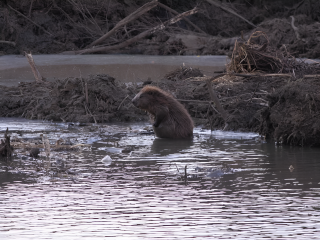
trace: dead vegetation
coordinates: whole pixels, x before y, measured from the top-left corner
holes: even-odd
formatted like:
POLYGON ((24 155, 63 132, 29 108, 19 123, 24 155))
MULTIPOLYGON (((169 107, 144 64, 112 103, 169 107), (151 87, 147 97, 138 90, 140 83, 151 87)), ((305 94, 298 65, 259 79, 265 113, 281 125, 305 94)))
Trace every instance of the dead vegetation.
MULTIPOLYGON (((320 128, 318 122, 320 103, 320 90, 318 82, 319 75, 306 75, 300 78, 283 76, 279 74, 249 73, 243 74, 229 72, 214 78, 198 75, 190 76, 183 74, 191 68, 182 67, 168 75, 168 79, 164 79, 158 82, 147 82, 170 92, 185 105, 197 125, 207 126, 212 129, 220 129, 257 132, 280 143, 295 145, 305 145, 320 146, 319 138, 320 128), (211 82, 216 100, 208 90, 211 82)), ((91 122, 148 121, 148 116, 143 111, 139 110, 132 105, 131 100, 140 89, 142 85, 125 85, 106 75, 97 75, 85 79, 79 78, 69 78, 53 82, 31 83, 22 83, 17 87, 0 87, 0 117, 23 117, 31 119, 36 119, 71 122, 91 122)), ((319 65, 310 65, 314 72, 319 72, 319 65)), ((61 149, 60 144, 49 149, 61 149)), ((29 146, 30 150, 37 146, 29 146)))
POLYGON ((190 78, 199 77, 203 77, 204 75, 199 69, 190 67, 181 66, 181 67, 167 74, 166 75, 165 77, 166 79, 175 81, 184 80, 190 78))
POLYGON ((233 73, 254 73, 258 74, 260 73, 267 74, 265 73, 278 74, 289 74, 281 76, 287 76, 295 78, 307 74, 312 74, 315 69, 308 64, 302 61, 298 61, 289 53, 284 45, 279 49, 270 46, 268 37, 265 32, 257 31, 252 34, 247 41, 240 40, 236 41, 235 45, 230 62, 227 66, 227 71, 233 73))
POLYGON ((45 152, 47 157, 49 158, 51 152, 70 151, 78 151, 84 148, 88 148, 91 146, 87 144, 73 144, 69 142, 65 142, 67 141, 63 139, 56 140, 55 143, 50 143, 50 142, 45 134, 40 134, 40 138, 36 138, 31 140, 29 139, 18 138, 16 137, 12 139, 11 140, 11 146, 15 149, 22 149, 29 152, 31 157, 37 158, 38 157, 40 152, 39 150, 41 149, 45 152))
POLYGON ((252 32, 263 31, 269 36, 269 46, 280 48, 284 43, 291 55, 317 58, 319 54, 319 23, 318 15, 313 13, 320 11, 320 3, 316 1, 287 2, 288 6, 277 5, 264 1, 258 6, 248 4, 248 1, 233 1, 226 3, 221 3, 216 0, 197 1, 185 0, 177 0, 173 1, 157 0, 122 1, 102 0, 91 1, 85 0, 69 0, 65 1, 55 0, 44 1, 14 0, 9 0, 0 3, 0 18, 1 34, 0 47, 3 54, 20 54, 24 52, 42 53, 112 53, 168 55, 213 54, 231 54, 236 41, 243 31, 244 39, 248 39, 252 32))
MULTIPOLYGON (((29 138, 23 138, 18 134, 14 134, 10 142, 11 148, 16 150, 15 153, 16 157, 20 157, 23 161, 23 165, 24 170, 28 169, 29 171, 31 168, 33 173, 38 172, 41 174, 45 174, 49 176, 52 176, 60 173, 68 175, 72 175, 77 174, 70 169, 70 164, 66 160, 66 153, 71 154, 77 154, 77 152, 90 149, 92 145, 84 144, 75 144, 70 141, 70 139, 63 139, 61 138, 53 142, 51 138, 50 142, 46 133, 40 133, 39 137, 29 138)), ((12 168, 15 164, 11 161, 7 161, 7 167, 12 168)), ((7 160, 10 159, 2 157, 0 161, 7 160)), ((5 134, 8 135, 8 128, 5 134)), ((20 164, 19 168, 22 166, 20 164)))
POLYGON ((18 116, 30 119, 37 119, 70 122, 95 122, 128 121, 136 118, 137 116, 131 112, 131 100, 134 93, 128 92, 125 85, 120 83, 113 78, 107 75, 98 75, 87 78, 69 78, 62 80, 58 80, 54 82, 47 82, 39 83, 35 82, 29 83, 21 83, 18 87, 6 88, 2 88, 2 94, 0 98, 1 107, 0 108, 0 115, 6 117, 18 116))
POLYGON ((281 144, 297 146, 320 146, 320 125, 319 120, 320 98, 320 90, 319 77, 310 79, 306 78, 301 78, 296 81, 290 82, 267 96, 267 99, 269 103, 269 108, 263 110, 261 115, 263 120, 260 129, 260 133, 270 138, 274 139, 277 143, 281 144))
MULTIPOLYGON (((320 70, 320 64, 308 64, 292 57, 284 48, 275 50, 267 45, 267 37, 264 33, 258 32, 252 35, 248 41, 236 42, 232 57, 227 67, 227 71, 215 77, 206 77, 199 70, 184 66, 166 75, 165 79, 158 82, 148 82, 144 84, 152 84, 170 92, 185 105, 196 123, 215 129, 219 129, 257 132, 278 142, 293 145, 307 145, 320 146, 319 138, 320 128, 317 124, 318 110, 320 106, 320 99, 318 81, 320 70)), ((19 87, 5 88, 0 88, 1 93, 0 102, 0 116, 71 122, 91 122, 98 123, 120 121, 133 121, 148 120, 147 115, 133 106, 131 100, 143 85, 130 84, 126 85, 107 75, 98 75, 87 78, 69 78, 52 82, 40 81, 29 83, 20 83, 19 87)))
MULTIPOLYGON (((269 42, 265 33, 261 32, 256 32, 251 35, 248 41, 240 43, 236 42, 231 60, 227 67, 228 73, 226 74, 243 73, 243 78, 250 78, 256 80, 256 87, 251 95, 250 103, 254 100, 259 100, 259 104, 267 106, 258 110, 260 122, 260 133, 280 143, 303 146, 304 145, 320 146, 319 135, 320 137, 320 128, 317 123, 318 113, 318 108, 320 105, 320 98, 318 81, 320 70, 320 64, 308 64, 300 60, 298 61, 288 53, 286 48, 278 49, 273 49, 268 46, 269 42), (268 80, 272 82, 281 80, 280 85, 271 84, 272 89, 262 89, 263 82, 268 80), (256 44, 258 39, 261 44, 256 44), (264 94, 259 94, 262 90, 264 94)), ((252 115, 257 119, 258 115, 252 115)), ((238 77, 242 74, 236 74, 238 77)))

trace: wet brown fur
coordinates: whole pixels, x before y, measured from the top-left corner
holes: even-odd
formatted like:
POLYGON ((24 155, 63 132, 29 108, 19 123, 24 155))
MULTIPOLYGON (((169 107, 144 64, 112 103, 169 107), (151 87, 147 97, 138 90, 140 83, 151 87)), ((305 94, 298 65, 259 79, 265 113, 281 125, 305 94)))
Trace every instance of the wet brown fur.
POLYGON ((193 127, 194 127, 192 119, 187 111, 183 105, 179 102, 170 94, 164 91, 157 87, 151 86, 145 86, 135 97, 132 101, 135 106, 141 109, 145 110, 150 113, 154 120, 153 127, 155 133, 157 137, 164 138, 191 138, 193 135, 193 127))

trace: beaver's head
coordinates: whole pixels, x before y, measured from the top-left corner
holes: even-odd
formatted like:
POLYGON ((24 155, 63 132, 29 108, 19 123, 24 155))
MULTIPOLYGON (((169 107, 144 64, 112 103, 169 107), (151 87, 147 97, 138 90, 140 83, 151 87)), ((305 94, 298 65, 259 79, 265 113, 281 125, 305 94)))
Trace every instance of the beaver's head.
POLYGON ((161 96, 163 95, 163 91, 160 89, 156 87, 152 86, 145 86, 132 100, 133 105, 137 107, 138 108, 148 111, 150 111, 151 108, 158 103, 161 102, 161 96))

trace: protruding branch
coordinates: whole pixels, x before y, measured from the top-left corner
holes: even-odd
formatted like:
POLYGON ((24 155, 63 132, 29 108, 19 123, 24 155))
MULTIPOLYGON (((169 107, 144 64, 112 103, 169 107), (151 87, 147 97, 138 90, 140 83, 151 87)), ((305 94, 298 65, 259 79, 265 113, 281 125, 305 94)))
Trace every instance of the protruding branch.
POLYGON ((215 105, 225 122, 227 122, 227 119, 228 115, 226 111, 225 111, 220 103, 220 102, 217 96, 212 87, 212 79, 208 79, 207 81, 207 85, 211 100, 215 103, 215 105))
POLYGON ((27 58, 33 73, 36 80, 36 82, 43 82, 43 78, 42 77, 36 66, 31 53, 29 54, 25 52, 25 55, 27 58))
POLYGON ((291 26, 293 29, 295 33, 297 40, 301 40, 300 33, 299 35, 299 30, 294 24, 295 20, 294 16, 291 16, 291 26))
MULTIPOLYGON (((184 22, 185 21, 193 27, 198 31, 201 33, 208 35, 207 34, 207 33, 202 30, 197 26, 191 22, 188 18, 183 17, 184 22)), ((159 7, 161 7, 167 10, 168 11, 172 12, 174 14, 178 15, 180 14, 176 11, 165 5, 161 3, 158 3, 159 7)))

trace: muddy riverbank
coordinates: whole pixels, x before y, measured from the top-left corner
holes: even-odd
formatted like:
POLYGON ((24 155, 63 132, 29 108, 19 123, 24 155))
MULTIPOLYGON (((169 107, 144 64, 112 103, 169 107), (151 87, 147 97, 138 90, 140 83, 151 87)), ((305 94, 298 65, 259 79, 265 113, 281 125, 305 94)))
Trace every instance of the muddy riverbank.
MULTIPOLYGON (((320 9, 319 1, 283 1, 284 5, 263 1, 256 6, 250 2, 234 1, 223 3, 211 0, 198 2, 190 1, 148 1, 130 2, 98 1, 94 3, 86 1, 51 1, 47 2, 10 0, 0 4, 4 41, 0 42, 3 47, 3 54, 13 53, 20 54, 24 51, 36 53, 63 53, 73 54, 96 53, 117 53, 159 55, 204 55, 217 54, 230 55, 231 65, 226 67, 226 75, 215 79, 198 69, 184 64, 157 80, 150 76, 125 84, 116 76, 109 72, 86 76, 79 71, 79 75, 39 82, 21 82, 18 86, 0 87, 0 116, 68 122, 92 122, 96 123, 117 122, 148 121, 148 115, 132 106, 131 100, 143 85, 149 84, 158 86, 171 93, 185 105, 197 125, 202 125, 210 129, 219 129, 256 132, 279 143, 302 146, 320 146, 320 126, 317 121, 320 97, 318 84, 319 64, 310 65, 297 61, 295 57, 319 57, 319 47, 318 14, 313 14, 320 9), (222 112, 217 101, 213 104, 210 92, 211 86, 217 94, 217 98, 223 107, 222 112)), ((148 71, 141 70, 145 75, 148 71)))
MULTIPOLYGON (((85 78, 74 78, 58 79, 54 81, 35 82, 21 82, 18 86, 10 87, 0 86, 0 117, 22 117, 30 119, 64 122, 97 123, 149 121, 146 113, 132 106, 131 100, 145 84, 155 85, 169 92, 183 103, 193 118, 196 126, 200 125, 211 130, 224 128, 226 122, 211 102, 207 84, 207 80, 213 77, 206 76, 198 69, 187 67, 180 67, 166 75, 161 81, 148 81, 137 83, 124 83, 106 74, 95 75, 85 78)), ((267 138, 285 144, 303 146, 320 146, 320 125, 317 125, 318 111, 320 107, 320 89, 316 78, 308 78, 302 77, 294 79, 274 75, 266 76, 252 76, 248 77, 234 76, 223 76, 216 79, 212 82, 213 89, 217 94, 220 101, 229 116, 227 120, 228 125, 226 130, 258 132, 267 138)), ((304 65, 310 67, 309 74, 318 69, 317 65, 304 65)))
POLYGON ((153 4, 146 0, 136 1, 89 1, 85 0, 77 1, 51 1, 8 0, 0 2, 0 26, 2 30, 0 44, 0 50, 2 54, 22 54, 26 51, 35 54, 54 54, 63 52, 74 53, 80 53, 79 50, 87 49, 91 53, 162 55, 227 55, 232 53, 236 39, 243 38, 247 39, 254 32, 258 30, 267 33, 272 46, 278 48, 284 45, 295 57, 319 58, 320 54, 319 37, 320 39, 319 20, 320 2, 315 0, 305 1, 290 1, 282 0, 280 4, 273 1, 243 1, 239 0, 226 2, 214 1, 189 1, 181 0, 171 1, 161 0, 153 4), (143 9, 144 3, 151 7, 141 15, 137 15, 138 9, 143 9), (111 33, 103 41, 95 42, 107 33, 111 33), (127 18, 131 14, 135 17, 127 18), (194 8, 193 12, 189 11, 194 8))

